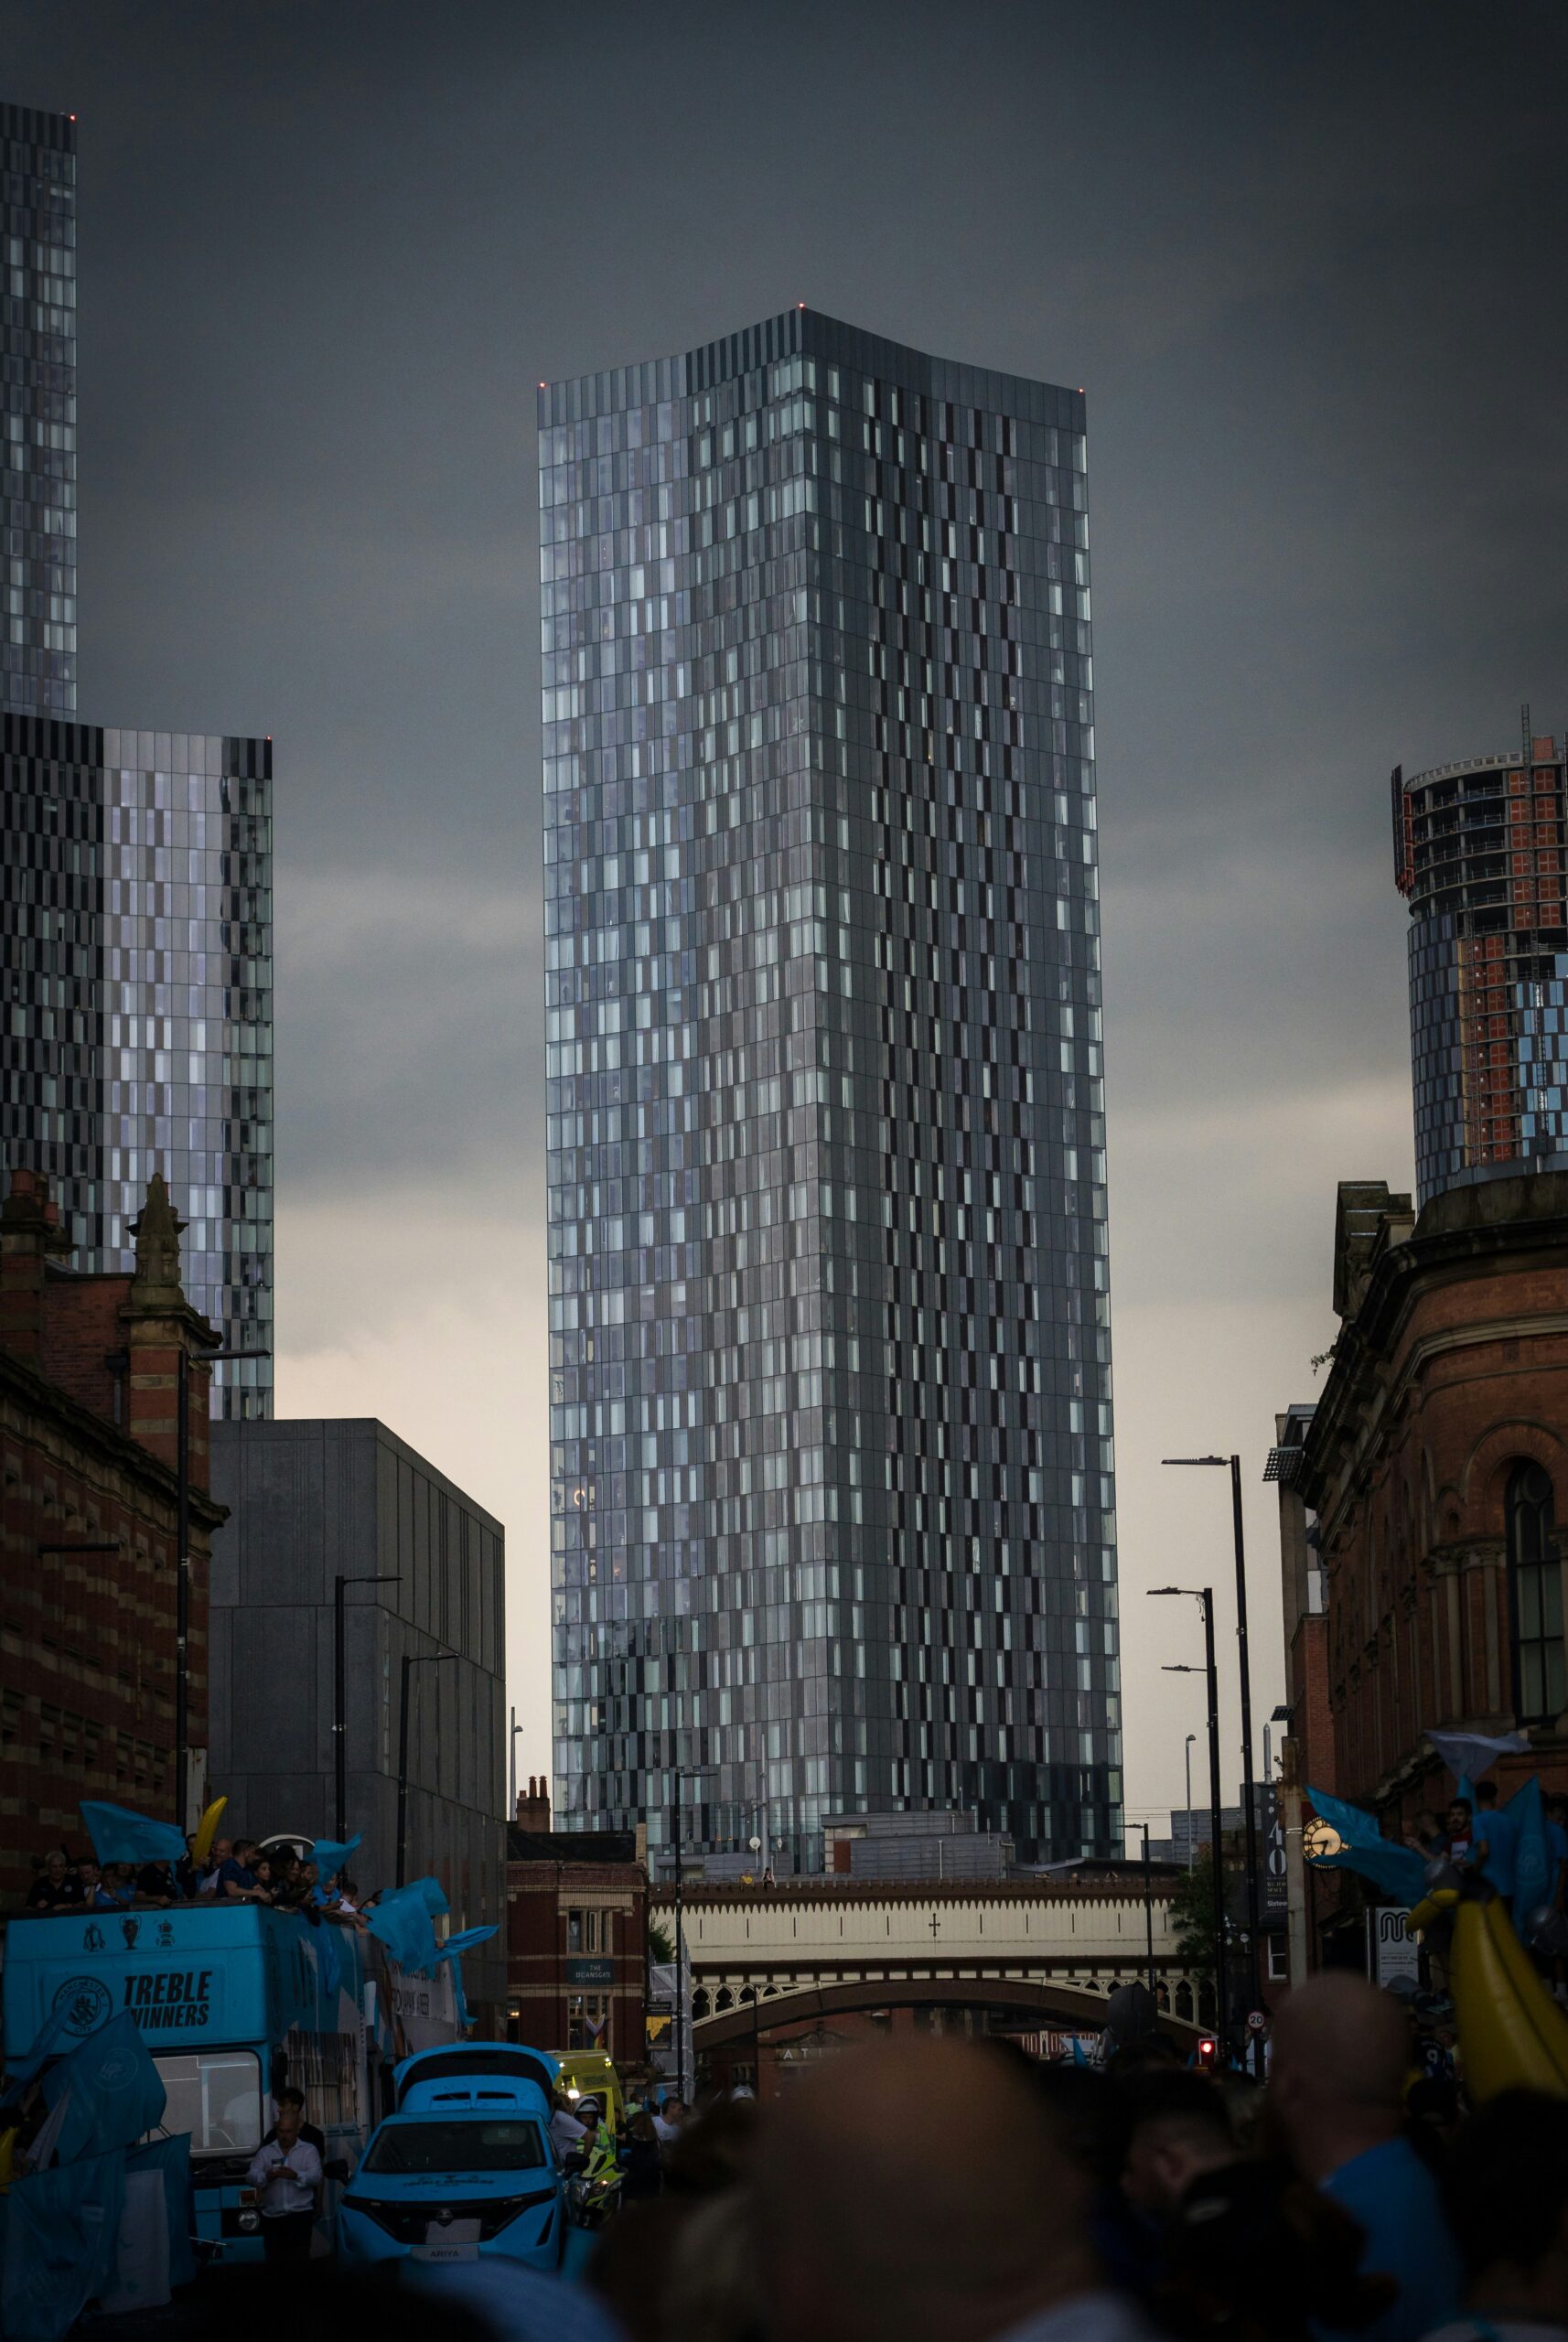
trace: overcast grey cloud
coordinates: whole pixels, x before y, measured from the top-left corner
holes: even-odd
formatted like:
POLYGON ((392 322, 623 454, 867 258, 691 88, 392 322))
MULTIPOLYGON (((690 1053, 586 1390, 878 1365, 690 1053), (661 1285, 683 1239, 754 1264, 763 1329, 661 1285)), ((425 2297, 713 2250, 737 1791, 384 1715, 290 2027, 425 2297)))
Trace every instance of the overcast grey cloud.
POLYGON ((1131 1806, 1169 1801, 1193 1703, 1160 1669, 1185 1628, 1144 1617, 1143 1586, 1228 1563, 1223 1488, 1156 1463, 1196 1444, 1246 1451, 1262 1713, 1277 1682, 1269 1495, 1256 1484, 1274 1407, 1308 1393, 1327 1332, 1327 1248, 1337 1176, 1411 1176, 1402 915, 1388 867, 1386 773, 1511 740, 1524 697, 1549 729, 1566 720, 1564 17, 1560 6, 895 5, 542 7, 474 0, 231 5, 0 0, 5 95, 80 114, 82 714, 276 736, 281 1399, 293 1411, 380 1412, 507 1520, 512 1546, 512 1667, 535 1764, 545 1761, 542 1090, 534 382, 686 347, 800 300, 934 351, 1088 388, 1131 1806))

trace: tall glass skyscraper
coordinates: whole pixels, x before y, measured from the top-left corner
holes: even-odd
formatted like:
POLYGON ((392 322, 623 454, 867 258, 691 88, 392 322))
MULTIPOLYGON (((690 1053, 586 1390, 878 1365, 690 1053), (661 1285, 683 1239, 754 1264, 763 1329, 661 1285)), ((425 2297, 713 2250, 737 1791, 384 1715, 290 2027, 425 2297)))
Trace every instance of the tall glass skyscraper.
MULTIPOLYGON (((5 415, 4 533, 7 611, 0 725, 0 1174, 21 1163, 48 1174, 84 1270, 129 1270, 134 1260, 129 1231, 153 1169, 161 1170, 188 1230, 183 1245, 186 1290, 235 1348, 271 1352, 272 1339, 271 742, 260 739, 96 726, 65 720, 75 707, 75 131, 71 119, 0 105, 0 221, 7 275, 0 318, 0 403, 5 415)), ((236 1418, 271 1413, 272 1359, 262 1357, 217 1368, 214 1405, 236 1418)))
POLYGON ((1526 708, 1518 749, 1462 759, 1392 781, 1396 883, 1410 903, 1409 965, 1418 1201, 1456 1184, 1568 1164, 1568 742, 1532 733, 1526 708))
POLYGON ((0 450, 0 526, 4 538, 5 629, 0 656, 0 701, 5 706, 65 714, 75 709, 76 361, 76 170, 74 118, 0 103, 0 240, 4 296, 0 301, 0 376, 4 398, 4 444, 0 450))
POLYGON ((1079 393, 934 360, 800 308, 687 354, 540 390, 556 1804, 566 1827, 648 1824, 651 1842, 716 1847, 745 1844, 759 1814, 811 1864, 827 1811, 965 1805, 1035 1856, 1119 1848, 1121 1770, 1083 397, 1079 393))

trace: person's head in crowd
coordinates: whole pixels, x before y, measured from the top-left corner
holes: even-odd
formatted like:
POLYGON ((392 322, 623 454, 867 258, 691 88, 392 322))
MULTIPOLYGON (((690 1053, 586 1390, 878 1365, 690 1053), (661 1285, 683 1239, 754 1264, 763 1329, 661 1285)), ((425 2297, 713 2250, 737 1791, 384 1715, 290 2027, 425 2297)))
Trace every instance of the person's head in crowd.
POLYGON ((1568 2100, 1524 2091, 1508 2091, 1481 2107, 1460 2132, 1452 2153, 1444 2193, 1447 2218, 1466 2267, 1467 2305, 1491 2322, 1512 2321, 1554 2330, 1568 2326, 1568 2100))
POLYGON ((1162 2330, 1178 2337, 1225 2337, 1225 2342, 1316 2342, 1354 2333, 1396 2305, 1399 2286, 1391 2277, 1359 2274, 1364 2230, 1335 2200, 1276 2163, 1235 2158, 1192 2178, 1163 2229, 1163 2271, 1152 2300, 1162 2330))
POLYGON ((1408 2026, 1398 2004, 1362 1978, 1343 1971, 1322 1973, 1291 1992, 1273 2014, 1269 2113, 1302 2176, 1319 2184, 1353 2158, 1398 2136, 1402 2122, 1404 2085, 1409 2059, 1408 2026))
POLYGON ((220 1867, 222 1864, 231 1858, 234 1852, 233 1842, 225 1836, 214 1839, 208 1859, 208 1867, 220 1867))
POLYGON ((1423 1809, 1416 1814, 1411 1834, 1415 1846, 1422 1851, 1434 1850, 1442 1845, 1444 1834, 1442 1817, 1433 1809, 1423 1809))
POLYGON ((1473 1834, 1474 1818, 1469 1805, 1464 1799, 1455 1798, 1447 1807, 1444 1821, 1445 1834, 1450 1843, 1456 1842, 1467 1845, 1473 1834))
POLYGON ((1181 2070, 1140 2080, 1128 2107, 1128 2140, 1122 2176, 1122 2189, 1136 2210, 1150 2220, 1162 2221, 1172 2213, 1196 2180, 1237 2160, 1237 2149, 1223 2096, 1218 2085, 1207 2076, 1181 2070))
POLYGON ((1483 1779, 1475 1785, 1474 1799, 1477 1811, 1494 1810, 1498 1803, 1498 1785, 1490 1779, 1483 1779))
POLYGON ((91 1898, 102 1883, 103 1875, 101 1866, 93 1856, 86 1856, 79 1859, 77 1865, 77 1876, 84 1897, 91 1898))
POLYGON ((62 1847, 50 1848, 45 1856, 43 1865, 43 1875, 50 1887, 57 1891, 62 1887, 66 1878, 68 1867, 67 1857, 62 1847))
POLYGON ((809 2072, 773 2110, 757 2141, 755 2194, 762 2299, 768 2331, 781 2342, 810 2335, 815 2342, 983 2342, 1096 2288, 1097 2273, 1085 2234, 1090 2183, 1065 2152, 1026 2077, 995 2052, 951 2040, 918 2039, 849 2051, 809 2072))

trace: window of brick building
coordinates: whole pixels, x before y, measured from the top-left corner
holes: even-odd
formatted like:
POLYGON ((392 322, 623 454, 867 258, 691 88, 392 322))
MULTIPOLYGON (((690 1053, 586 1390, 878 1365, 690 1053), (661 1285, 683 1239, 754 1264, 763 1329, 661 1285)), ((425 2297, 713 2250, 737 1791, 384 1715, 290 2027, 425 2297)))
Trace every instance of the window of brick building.
POLYGON ((1508 1557, 1516 1712, 1526 1722, 1553 1718, 1568 1703, 1568 1670, 1565 1666, 1562 1574, 1555 1530, 1553 1488, 1547 1473, 1535 1462, 1520 1463, 1509 1479, 1508 1497, 1508 1557))

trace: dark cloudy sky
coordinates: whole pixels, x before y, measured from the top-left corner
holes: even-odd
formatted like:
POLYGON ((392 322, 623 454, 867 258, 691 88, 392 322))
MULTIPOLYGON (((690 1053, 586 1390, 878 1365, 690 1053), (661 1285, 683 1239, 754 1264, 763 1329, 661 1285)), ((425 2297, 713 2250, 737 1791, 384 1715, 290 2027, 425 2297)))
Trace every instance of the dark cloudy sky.
POLYGON ((540 854, 533 392, 536 381, 682 349, 801 301, 936 352, 1088 388, 1131 1810, 1167 1804, 1198 1702, 1158 1666, 1197 1633, 1143 1603, 1144 1585, 1228 1565, 1219 1476, 1160 1476, 1161 1454, 1233 1445, 1246 1453, 1262 1714, 1279 1684, 1271 1500, 1257 1483, 1275 1408, 1315 1389, 1309 1357, 1329 1340, 1328 1252, 1337 1177, 1411 1177, 1402 911, 1389 875, 1387 772, 1511 743, 1525 698, 1542 729, 1568 720, 1567 305, 1568 14, 1558 5, 499 5, 360 0, 0 0, 0 95, 80 115, 81 714, 93 720, 265 732, 276 737, 280 1387, 286 1412, 380 1413, 508 1521, 514 1689, 529 1728, 522 1769, 546 1763, 540 854))

